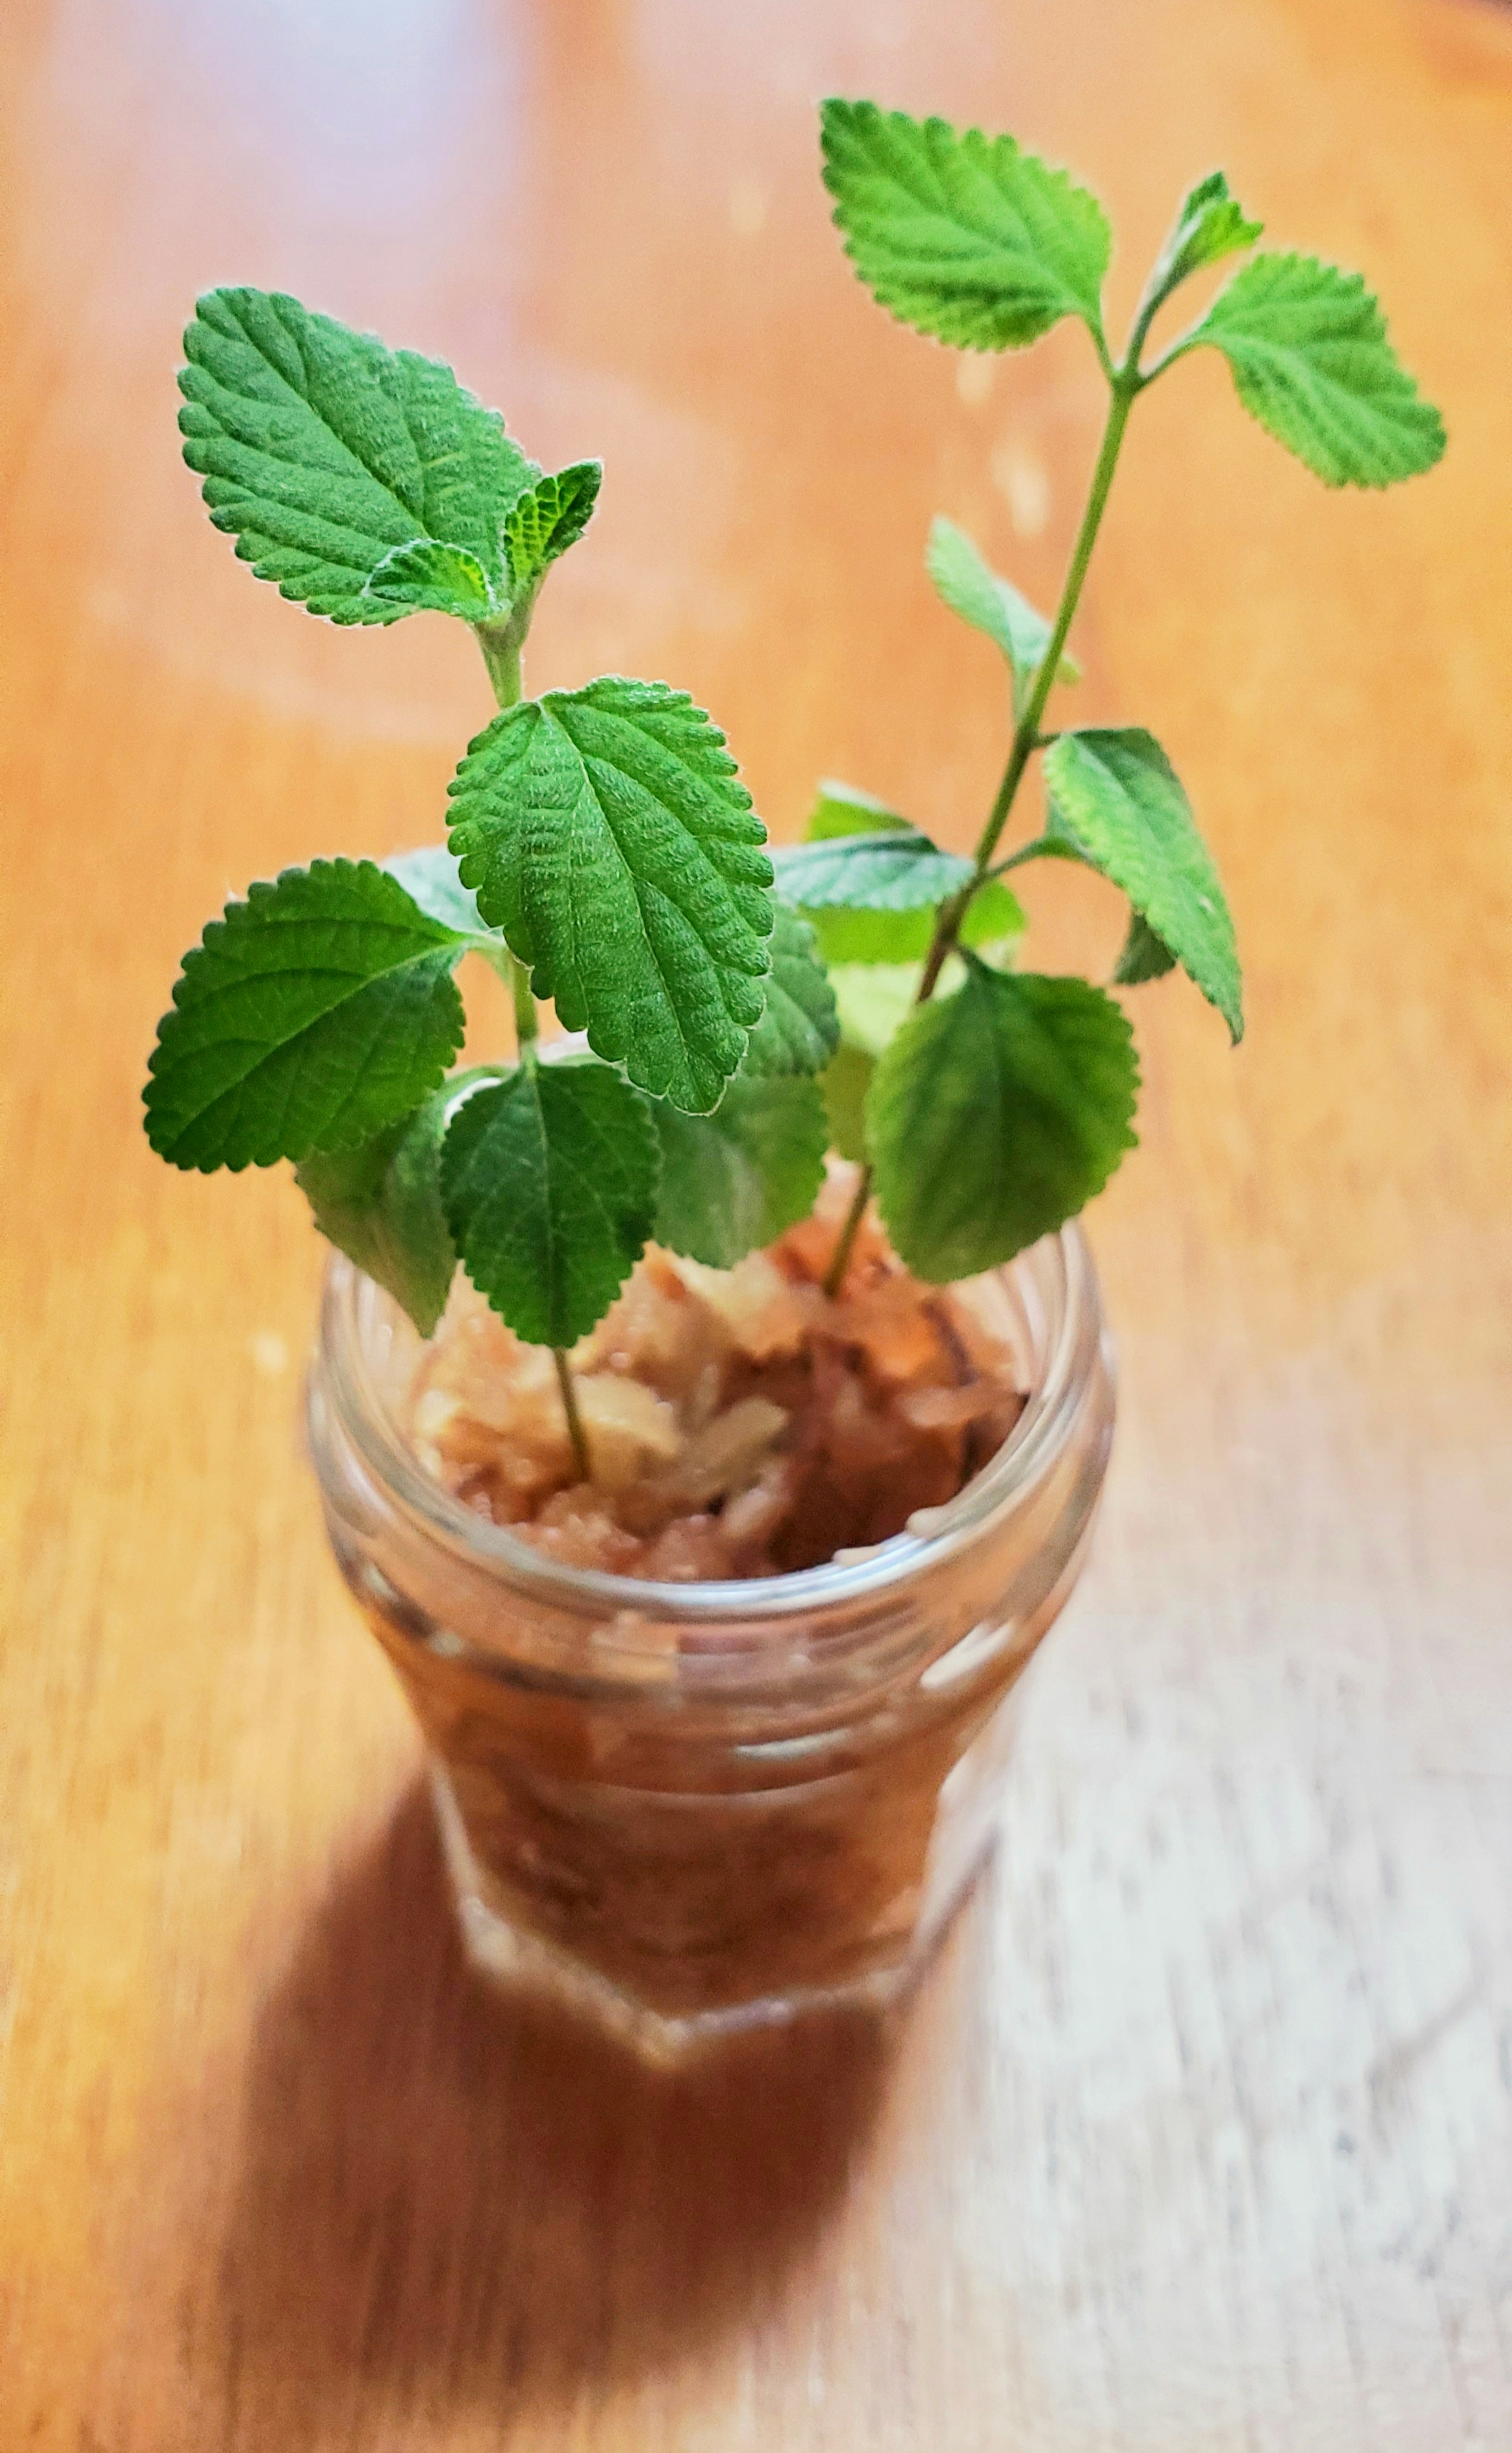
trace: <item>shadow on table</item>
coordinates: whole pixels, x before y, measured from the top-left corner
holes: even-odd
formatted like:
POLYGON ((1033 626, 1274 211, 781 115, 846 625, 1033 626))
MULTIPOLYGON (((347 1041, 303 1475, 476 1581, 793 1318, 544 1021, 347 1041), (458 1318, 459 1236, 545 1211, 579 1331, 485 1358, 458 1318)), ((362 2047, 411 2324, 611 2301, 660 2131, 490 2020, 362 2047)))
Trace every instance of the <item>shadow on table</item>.
POLYGON ((416 1786, 370 1851, 339 1882, 261 2023, 249 2081, 243 2167, 225 2251, 223 2284, 247 2414, 294 2443, 319 2408, 560 2401, 756 2321, 844 2191, 848 2165, 878 2102, 885 2044, 874 2021, 827 2016, 755 2035, 673 2074, 650 2071, 566 2016, 501 1997, 477 1982, 462 1954, 428 1796, 416 1786))

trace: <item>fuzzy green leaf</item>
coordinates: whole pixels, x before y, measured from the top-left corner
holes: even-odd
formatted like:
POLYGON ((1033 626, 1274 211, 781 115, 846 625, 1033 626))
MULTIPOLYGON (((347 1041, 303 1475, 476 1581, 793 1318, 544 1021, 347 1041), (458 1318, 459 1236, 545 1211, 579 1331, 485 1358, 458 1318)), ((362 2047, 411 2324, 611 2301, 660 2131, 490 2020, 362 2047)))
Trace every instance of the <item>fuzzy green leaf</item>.
POLYGON ((208 1171, 306 1158, 312 1150, 352 1147, 403 1116, 438 1085, 464 1034, 463 1004, 450 975, 467 941, 421 909, 398 881, 371 863, 338 860, 287 871, 229 905, 185 960, 170 1011, 161 1023, 145 1095, 147 1134, 155 1151, 182 1167, 208 1171))
POLYGON ((186 334, 180 423, 185 459, 200 476, 212 523, 237 537, 237 555, 291 599, 338 623, 388 623, 424 605, 477 622, 480 584, 487 611, 500 612, 509 598, 500 533, 511 504, 541 473, 507 433, 498 413, 487 409, 439 362, 387 347, 280 294, 224 288, 203 296, 186 334))
POLYGON ((885 309, 915 329, 953 346, 991 351, 1032 342, 1069 314, 1101 334, 1101 290, 1111 252, 1108 223, 1094 196, 1004 135, 992 139, 974 129, 959 133, 940 118, 918 121, 869 103, 831 99, 822 106, 825 180, 837 208, 834 216, 858 273, 885 309))
MULTIPOLYGON (((831 1146, 844 1157, 860 1162, 867 1157, 864 1110, 876 1063, 914 1009, 923 970, 922 956, 900 963, 863 963, 839 966, 830 972, 840 1029, 840 1045, 822 1080, 831 1122, 831 1146)), ((961 956, 952 953, 944 965, 935 989, 936 1003, 954 995, 966 974, 961 956)))
MULTIPOLYGON (((772 850, 782 893, 798 904, 802 899, 795 887, 807 878, 812 847, 827 848, 812 872, 817 878, 843 877, 846 839, 860 836, 898 837, 883 850, 883 874, 893 860, 904 878, 918 875, 921 849, 934 851, 927 838, 881 801, 848 785, 831 780, 822 782, 801 848, 772 850)), ((901 966, 923 961, 932 941, 935 914, 925 899, 913 908, 847 907, 845 902, 804 907, 827 967, 867 964, 901 966)), ((964 943, 975 947, 993 945, 1022 933, 1026 924, 1019 900, 1000 881, 983 887, 972 902, 960 933, 964 943)), ((950 853, 935 853, 958 886, 970 872, 971 863, 950 853)), ((855 875, 858 886, 880 872, 870 867, 855 875)), ((938 898, 954 889, 948 882, 938 898)))
POLYGON ((828 780, 820 783, 817 797, 806 829, 806 842, 819 842, 848 835, 866 834, 888 828, 907 828, 910 823, 875 797, 843 782, 828 780))
POLYGON ((424 912, 461 934, 478 940, 499 942, 500 932, 487 927, 478 909, 475 896, 462 884, 457 861, 445 845, 430 845, 389 856, 381 865, 386 873, 397 879, 424 912))
POLYGON ((834 908, 809 914, 821 953, 831 973, 838 967, 872 964, 894 966, 921 962, 926 952, 933 934, 934 915, 931 909, 897 913, 845 910, 834 908))
MULTIPOLYGON (((822 956, 830 967, 870 965, 895 967, 922 964, 932 940, 936 919, 933 910, 878 911, 828 908, 809 913, 822 956)), ((995 880, 982 887, 970 906, 959 932, 961 942, 976 948, 995 945, 1023 933, 1026 924, 1022 907, 1006 885, 995 880)))
POLYGON ((393 548, 372 572, 364 591, 365 597, 400 614, 420 610, 438 611, 475 625, 497 616, 499 604, 483 566, 474 555, 459 548, 424 538, 393 548))
POLYGON ((828 1117, 829 1145, 842 1158, 864 1165, 868 1157, 865 1123, 865 1104, 875 1069, 876 1059, 860 1047, 843 1043, 820 1080, 828 1117))
POLYGON ((773 848, 772 856, 781 896, 808 914, 837 907, 872 911, 908 911, 938 906, 970 881, 974 863, 963 856, 939 849, 925 833, 909 826, 892 826, 871 834, 850 833, 795 847, 773 848))
POLYGON ((1262 234, 1263 224, 1248 219, 1229 190, 1225 176, 1220 170, 1198 182, 1184 199, 1172 228, 1164 244, 1147 286, 1144 303, 1151 312, 1166 300, 1177 287, 1196 270, 1251 247, 1262 234))
POLYGON ((908 1266, 929 1283, 948 1283, 997 1266, 1079 1211, 1104 1187, 1128 1147, 1139 1079, 1129 1025, 1115 1002, 1081 979, 993 972, 973 961, 959 994, 918 1007, 880 1060, 866 1104, 866 1131, 875 1166, 878 1204, 895 1246, 908 1266))
POLYGON ((651 1109, 660 1138, 662 1166, 654 1238, 668 1248, 714 1267, 727 1268, 809 1213, 823 1179, 828 1120, 824 1095, 813 1079, 737 1078, 729 1084, 718 1108, 709 1116, 688 1116, 658 1101, 651 1109))
POLYGON ((537 588, 547 568, 581 537, 592 514, 603 479, 603 464, 595 460, 573 465, 555 474, 541 477, 513 502, 505 524, 505 548, 511 595, 516 601, 537 588))
POLYGON ((1124 943, 1112 976, 1115 985, 1137 986, 1166 975, 1176 967, 1176 955, 1138 911, 1132 914, 1124 943))
POLYGON ((429 1337, 446 1305, 457 1260, 440 1193, 439 1162, 442 1137, 460 1085, 454 1080, 430 1095, 412 1114, 353 1149, 309 1155, 295 1170, 297 1181, 309 1201, 318 1230, 398 1300, 423 1337, 429 1337))
POLYGON ((441 1189, 453 1239, 469 1277, 516 1334, 530 1343, 568 1348, 602 1318, 644 1247, 655 1218, 658 1167, 657 1138, 646 1105, 613 1069, 587 1056, 570 1056, 549 1064, 525 1064, 470 1095, 453 1116, 441 1149, 441 1189))
POLYGON ((1328 485, 1383 488, 1431 469, 1446 448, 1442 421, 1393 352, 1378 303, 1360 276, 1298 254, 1261 253, 1223 290, 1186 345, 1212 344, 1227 356, 1239 398, 1258 422, 1328 485))
MULTIPOLYGON (((840 1023, 842 1046, 854 1047, 879 1058, 914 1007, 922 974, 922 961, 894 965, 840 966, 830 975, 840 1023)), ((965 972, 959 957, 951 956, 943 969, 936 992, 937 998, 951 993, 960 984, 965 972)))
MULTIPOLYGON (((1020 712, 1050 642, 1053 627, 1012 585, 991 570, 969 537, 946 518, 937 517, 932 524, 926 556, 926 569, 939 596, 948 608, 997 644, 1010 668, 1015 711, 1020 712)), ((1080 679, 1079 667, 1064 653, 1057 673, 1063 683, 1080 679)))
POLYGON ((766 1007, 750 1037, 739 1073, 746 1078, 812 1075, 822 1070, 838 1042, 839 1028, 834 998, 824 965, 817 955, 814 929, 781 899, 774 896, 770 971, 766 982, 766 1007))
POLYGON ((608 677, 505 709, 471 745, 453 781, 450 847, 487 923, 502 927, 514 953, 531 967, 534 995, 553 1000, 567 1030, 585 1029, 597 1054, 624 1065, 637 1086, 694 1113, 712 1109, 763 1013, 773 910, 764 830, 716 726, 686 695, 655 684, 608 677))
POLYGON ((1057 828, 1064 831, 1086 861, 1122 889, 1226 1022, 1236 1044, 1243 1034, 1241 974, 1231 917, 1215 867, 1196 827, 1184 790, 1159 744, 1143 728, 1064 732, 1044 755, 1045 782, 1057 828))

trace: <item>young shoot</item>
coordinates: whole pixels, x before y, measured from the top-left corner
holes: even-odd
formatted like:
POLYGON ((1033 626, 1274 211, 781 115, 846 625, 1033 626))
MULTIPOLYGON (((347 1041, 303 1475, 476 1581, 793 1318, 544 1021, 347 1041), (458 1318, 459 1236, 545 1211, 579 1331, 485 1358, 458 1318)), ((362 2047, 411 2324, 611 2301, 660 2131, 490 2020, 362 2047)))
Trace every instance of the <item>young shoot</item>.
POLYGON ((1008 667, 1010 723, 1003 777, 970 856, 943 849, 912 821, 849 786, 823 787, 803 845, 775 854, 711 716, 667 684, 609 675, 528 697, 522 661, 540 588, 591 522, 603 470, 595 460, 546 474, 447 366, 355 332, 281 294, 224 288, 202 298, 187 333, 180 429, 211 518, 257 575, 320 618, 359 627, 436 611, 474 631, 498 707, 454 772, 446 841, 382 860, 315 859, 232 901, 185 959, 144 1093, 149 1140, 173 1165, 206 1171, 291 1161, 321 1231, 393 1294, 424 1336, 435 1329, 458 1264, 519 1338, 551 1348, 579 1475, 592 1472, 567 1358, 607 1311, 647 1243, 725 1268, 809 1213, 832 1146, 861 1171, 826 1283, 835 1293, 871 1195, 902 1259, 939 1285, 998 1266, 1083 1208, 1130 1147, 1139 1077, 1127 1018, 1106 987, 1022 967, 1025 916, 1005 878, 1044 857, 1095 868, 1128 900, 1128 933, 1110 985, 1124 989, 1180 967, 1241 1037, 1241 974, 1227 904, 1179 779, 1153 735, 1138 727, 1044 728, 1051 690, 1077 678, 1067 643, 1134 404, 1193 349, 1219 349, 1251 415, 1329 486, 1383 487, 1434 466, 1443 427, 1398 362, 1363 282, 1306 256, 1251 251, 1260 234, 1215 172, 1184 199, 1116 358, 1102 321, 1111 232, 1096 199, 1013 142, 837 99, 823 106, 824 174, 857 273, 892 315, 950 348, 1022 349, 1068 317, 1084 324, 1108 389, 1104 435, 1054 617, 1043 616, 944 518, 928 538, 927 569, 945 607, 994 643, 1008 667), (513 1060, 453 1070, 465 1031, 457 966, 479 952, 511 987, 517 1027, 513 1060), (1153 320, 1192 273, 1239 252, 1250 259, 1194 324, 1151 357, 1153 320), (1025 775, 1038 759, 1046 793, 1043 829, 1005 852, 1025 775), (537 1006, 552 1006, 567 1038, 542 1045, 537 1006))
POLYGON ((1067 317, 1085 325, 1108 390, 1103 437, 1054 618, 1038 613, 949 521, 935 521, 925 561, 943 603, 997 645, 1008 667, 1013 724, 1002 778, 970 859, 945 853, 906 820, 843 788, 824 787, 803 848, 777 858, 780 890, 817 922, 844 1016, 842 1141, 864 1169, 826 1282, 834 1293, 872 1191, 898 1252, 921 1278, 945 1282, 990 1267, 1082 1208, 1130 1147, 1139 1078, 1128 1027, 1115 1000, 1087 981, 1034 975, 1015 961, 1024 921, 1002 879, 1038 858, 1072 860, 1098 870, 1128 898, 1128 934, 1111 984, 1127 988, 1180 966, 1223 1016, 1236 1044, 1243 1032, 1240 965, 1226 899, 1179 779, 1154 736, 1141 728, 1042 729, 1053 688, 1077 677, 1066 646, 1135 403, 1153 382, 1200 346, 1224 352, 1243 407, 1328 486, 1383 487, 1432 468, 1444 450, 1443 426, 1391 351, 1379 308, 1360 278, 1297 253, 1254 253, 1205 312, 1150 363, 1144 353, 1156 314, 1195 271, 1253 249, 1261 233, 1215 172, 1189 190, 1150 272, 1121 357, 1114 359, 1102 316, 1112 233, 1097 199, 1013 141, 836 99, 822 108, 825 179, 858 275, 893 316, 942 343, 977 351, 1026 347, 1067 317), (999 859, 1026 769, 1041 759, 1047 815, 1042 831, 999 859), (915 966, 885 1021, 849 968, 856 963, 915 966))

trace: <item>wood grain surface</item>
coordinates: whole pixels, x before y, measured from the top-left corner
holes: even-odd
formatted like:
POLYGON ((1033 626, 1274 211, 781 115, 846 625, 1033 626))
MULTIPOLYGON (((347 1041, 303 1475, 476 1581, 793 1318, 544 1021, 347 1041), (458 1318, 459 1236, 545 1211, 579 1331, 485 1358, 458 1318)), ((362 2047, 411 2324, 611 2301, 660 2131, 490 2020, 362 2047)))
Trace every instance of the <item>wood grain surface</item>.
MULTIPOLYGON (((0 493, 4 493, 4 1637, 0 1637, 0 2453, 1442 2453, 1512 2444, 1512 16, 1487 0, 11 0, 1 13, 0 493), (1178 195, 1221 162, 1277 242, 1368 270, 1453 435, 1446 463, 1383 499, 1324 494, 1238 412, 1222 364, 1194 361, 1142 405, 1079 627, 1081 709, 1149 723, 1186 780, 1231 885, 1250 981, 1251 1037, 1237 1059, 1196 996, 1171 982, 1141 992, 1144 1143, 1093 1217, 1124 1366, 1122 1431, 1093 1568, 1035 1675, 1004 1849, 896 2037, 841 2024, 771 2040, 676 2080, 639 2076, 593 2043, 477 1992, 452 1936, 414 1738, 388 1673, 324 1556, 295 1411, 320 1252, 283 1177, 180 1178, 152 1161, 136 1121, 145 1051, 180 952, 229 890, 317 850, 382 852, 429 836, 487 682, 468 641, 432 618, 344 635, 279 602, 208 528, 174 432, 177 335, 196 289, 220 278, 288 288, 393 339, 448 354, 547 464, 600 450, 608 463, 591 539, 552 577, 536 625, 535 683, 666 674, 725 724, 780 835, 822 772, 865 784, 965 844, 1004 747, 991 655, 935 608, 921 572, 929 516, 969 526, 1032 594, 1054 584, 1095 443, 1099 381, 1071 329, 1024 359, 958 363, 891 325, 862 296, 826 223, 812 103, 826 89, 1006 126, 1075 166, 1111 201, 1116 322, 1178 195)), ((1113 896, 1088 881, 1030 876, 1048 963, 1109 957, 1113 896)))

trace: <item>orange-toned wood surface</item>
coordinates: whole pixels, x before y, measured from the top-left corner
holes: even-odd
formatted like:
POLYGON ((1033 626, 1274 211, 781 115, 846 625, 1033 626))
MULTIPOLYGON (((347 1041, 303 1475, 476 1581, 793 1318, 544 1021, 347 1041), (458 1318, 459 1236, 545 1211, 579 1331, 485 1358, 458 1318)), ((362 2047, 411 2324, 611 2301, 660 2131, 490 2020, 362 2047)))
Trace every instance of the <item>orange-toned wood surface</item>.
MULTIPOLYGON (((8 0, 3 62, 4 1372, 0 1689, 0 2446, 4 2453, 1437 2453, 1512 2442, 1512 17, 1484 0, 8 0), (1123 1355, 1123 1424, 1096 1561, 1033 1685, 1002 1858, 889 2046, 852 2026, 792 2034, 671 2082, 477 1994, 461 1970, 406 1712, 326 1560, 294 1422, 320 1252, 287 1181, 179 1178, 150 1160, 136 1123, 142 1065, 178 955, 229 890, 316 850, 385 850, 436 834, 450 763, 489 699, 467 637, 428 616, 383 635, 337 634, 259 588, 208 527, 174 438, 176 336, 196 289, 228 277, 277 286, 455 361, 544 461, 605 454, 602 515, 546 592, 530 663, 538 684, 617 667, 684 683, 717 710, 776 832, 793 832, 816 774, 847 774, 965 844, 993 788, 1004 716, 992 658, 933 606, 920 566, 930 513, 962 519, 1033 594, 1052 591, 1095 440, 1100 387, 1084 339, 966 369, 885 321, 846 270, 816 180, 812 98, 832 88, 1008 125, 1099 185, 1120 227, 1116 319, 1186 180, 1220 161, 1273 236, 1366 267, 1454 438, 1442 472, 1383 499, 1326 496, 1241 415, 1220 363, 1193 362, 1141 407, 1077 635, 1087 714, 1154 725, 1187 781, 1230 881, 1251 984, 1244 1051, 1177 982, 1142 992, 1145 1139, 1093 1221, 1123 1355)), ((1106 960, 1119 924, 1100 887, 1031 876, 1049 961, 1106 960)))

